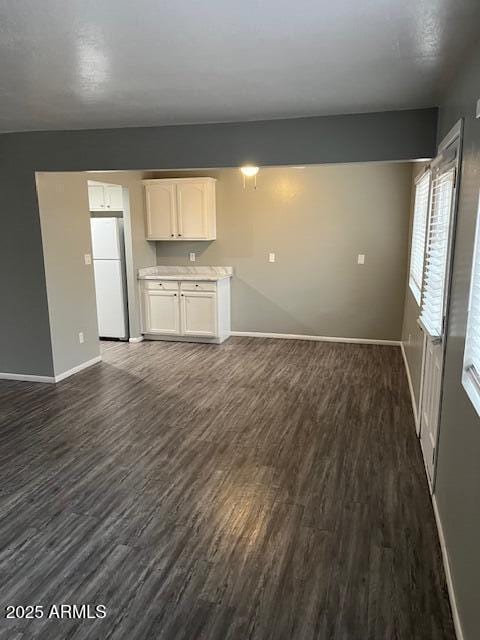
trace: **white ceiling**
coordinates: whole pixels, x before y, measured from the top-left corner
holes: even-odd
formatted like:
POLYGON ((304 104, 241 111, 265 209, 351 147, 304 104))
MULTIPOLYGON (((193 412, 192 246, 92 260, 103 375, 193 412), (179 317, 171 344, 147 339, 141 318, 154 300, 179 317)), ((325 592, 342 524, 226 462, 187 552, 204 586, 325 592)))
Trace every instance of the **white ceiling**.
POLYGON ((113 127, 261 119, 423 107, 436 105, 442 83, 480 30, 480 0, 231 0, 4 0, 0 0, 0 131, 113 127))

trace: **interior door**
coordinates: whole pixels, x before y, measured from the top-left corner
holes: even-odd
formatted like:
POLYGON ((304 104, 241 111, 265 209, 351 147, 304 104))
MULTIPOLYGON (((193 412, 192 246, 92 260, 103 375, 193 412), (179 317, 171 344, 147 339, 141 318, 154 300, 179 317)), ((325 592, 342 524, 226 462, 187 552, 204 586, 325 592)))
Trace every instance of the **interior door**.
POLYGON ((421 308, 419 322, 424 332, 424 352, 422 374, 422 386, 420 402, 420 441, 431 488, 434 486, 437 445, 438 441, 448 314, 451 266, 453 257, 453 246, 455 226, 456 187, 461 138, 461 122, 440 146, 440 155, 431 163, 432 177, 425 257, 425 269, 423 282, 421 308))
POLYGON ((182 320, 182 335, 213 337, 217 337, 216 294, 213 292, 198 292, 185 292, 181 294, 182 320))
POLYGON ((164 240, 175 238, 177 234, 175 184, 173 183, 146 184, 146 210, 147 236, 149 239, 164 240))
POLYGON ((177 292, 156 290, 149 290, 144 292, 144 311, 145 315, 144 322, 144 332, 154 334, 179 335, 180 331, 178 295, 177 292))
POLYGON ((207 186, 205 182, 193 182, 182 181, 177 184, 178 218, 178 237, 188 239, 207 239, 207 186))
POLYGON ((433 483, 435 459, 438 435, 440 404, 440 399, 442 383, 443 363, 443 346, 441 342, 437 342, 430 336, 426 334, 425 341, 424 370, 424 377, 421 409, 420 416, 420 441, 430 483, 433 483))

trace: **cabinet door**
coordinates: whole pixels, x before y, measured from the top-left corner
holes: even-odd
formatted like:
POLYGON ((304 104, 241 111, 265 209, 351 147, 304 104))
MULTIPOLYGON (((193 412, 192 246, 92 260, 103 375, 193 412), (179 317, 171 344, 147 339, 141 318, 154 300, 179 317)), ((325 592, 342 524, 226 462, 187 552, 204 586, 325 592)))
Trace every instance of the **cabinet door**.
POLYGON ((194 182, 182 181, 177 184, 178 229, 178 237, 189 240, 202 239, 208 239, 207 202, 207 183, 203 182, 194 182))
POLYGON ((118 211, 123 211, 123 191, 121 186, 117 185, 105 185, 104 189, 105 199, 105 207, 107 210, 118 211))
POLYGON ((144 291, 144 333, 159 334, 178 335, 180 331, 179 320, 179 309, 178 296, 177 292, 167 291, 150 291, 144 291))
POLYGON ((218 336, 217 334, 216 294, 211 292, 186 292, 181 294, 181 303, 182 335, 214 337, 218 336))
POLYGON ((168 240, 176 237, 177 230, 176 223, 176 208, 175 187, 174 183, 145 184, 146 202, 146 214, 147 238, 155 240, 168 240))
POLYGON ((90 211, 105 211, 106 209, 105 204, 104 185, 92 185, 88 184, 88 189, 89 207, 90 211))

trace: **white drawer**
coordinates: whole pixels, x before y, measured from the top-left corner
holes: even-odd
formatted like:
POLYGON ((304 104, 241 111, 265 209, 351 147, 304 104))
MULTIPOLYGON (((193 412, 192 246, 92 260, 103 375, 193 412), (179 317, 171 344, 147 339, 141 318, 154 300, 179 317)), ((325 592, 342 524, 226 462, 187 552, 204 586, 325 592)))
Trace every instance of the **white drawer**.
POLYGON ((217 287, 215 282, 210 282, 182 281, 180 287, 182 291, 204 291, 215 292, 217 287))
POLYGON ((169 290, 178 291, 178 282, 174 281, 144 280, 144 288, 150 290, 169 290))

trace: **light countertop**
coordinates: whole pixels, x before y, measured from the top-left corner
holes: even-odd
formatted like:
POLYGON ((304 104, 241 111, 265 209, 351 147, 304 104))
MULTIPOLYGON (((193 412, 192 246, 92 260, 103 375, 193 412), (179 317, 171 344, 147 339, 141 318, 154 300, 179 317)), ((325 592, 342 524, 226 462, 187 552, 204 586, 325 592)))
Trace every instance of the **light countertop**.
POLYGON ((233 273, 233 267, 203 266, 193 267, 189 266, 158 266, 143 268, 138 270, 138 280, 159 280, 210 281, 216 281, 232 277, 233 273))

